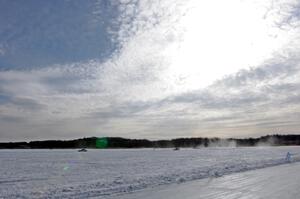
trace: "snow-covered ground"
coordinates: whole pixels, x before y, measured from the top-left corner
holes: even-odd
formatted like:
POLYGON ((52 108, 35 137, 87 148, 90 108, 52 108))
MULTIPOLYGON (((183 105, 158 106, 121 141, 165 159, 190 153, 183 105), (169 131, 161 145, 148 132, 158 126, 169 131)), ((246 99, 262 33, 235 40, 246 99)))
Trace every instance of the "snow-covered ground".
POLYGON ((143 190, 156 189, 165 185, 172 184, 181 184, 184 182, 196 180, 205 178, 210 179, 222 179, 220 178, 214 178, 226 174, 277 165, 286 163, 285 156, 288 151, 294 154, 294 161, 298 161, 300 156, 300 147, 258 147, 256 148, 214 148, 192 149, 184 149, 177 151, 170 149, 164 149, 100 150, 90 150, 87 152, 77 152, 77 150, 0 150, 0 198, 86 198, 90 197, 103 198, 111 198, 123 196, 131 197, 129 193, 143 190))
POLYGON ((115 199, 294 199, 299 198, 300 192, 300 175, 299 171, 300 167, 300 162, 293 164, 288 164, 272 167, 244 172, 235 173, 218 178, 209 178, 188 182, 187 183, 164 186, 159 187, 136 192, 132 194, 122 195, 118 197, 112 197, 115 199))

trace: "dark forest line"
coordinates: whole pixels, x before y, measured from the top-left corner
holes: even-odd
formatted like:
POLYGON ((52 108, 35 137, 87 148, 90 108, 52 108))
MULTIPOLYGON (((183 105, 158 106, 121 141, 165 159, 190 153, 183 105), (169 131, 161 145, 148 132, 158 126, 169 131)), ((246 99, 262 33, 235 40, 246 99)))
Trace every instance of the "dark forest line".
POLYGON ((145 139, 128 139, 117 137, 102 137, 104 138, 93 137, 71 140, 48 140, 42 141, 20 142, 14 142, 0 143, 0 149, 61 149, 84 148, 97 148, 101 149, 106 148, 161 148, 184 147, 196 148, 207 147, 242 147, 265 146, 281 146, 300 145, 300 135, 268 135, 257 138, 247 138, 239 139, 231 138, 227 139, 215 138, 180 138, 169 140, 160 140, 152 141, 145 139))

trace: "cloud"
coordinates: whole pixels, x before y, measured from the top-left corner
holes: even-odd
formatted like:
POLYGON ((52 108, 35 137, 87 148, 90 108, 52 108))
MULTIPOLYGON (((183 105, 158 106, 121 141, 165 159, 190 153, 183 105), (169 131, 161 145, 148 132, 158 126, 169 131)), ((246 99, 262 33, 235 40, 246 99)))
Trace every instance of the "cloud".
POLYGON ((259 129, 271 133, 277 130, 281 127, 287 131, 296 132, 299 127, 299 114, 300 108, 299 104, 300 88, 299 80, 300 74, 300 56, 291 52, 290 56, 278 59, 277 55, 274 59, 268 61, 261 66, 247 70, 243 70, 235 74, 230 75, 216 82, 207 88, 180 94, 164 99, 163 106, 169 106, 171 111, 165 117, 170 119, 177 112, 176 107, 180 107, 181 113, 186 119, 189 117, 193 119, 198 118, 200 135, 207 127, 214 136, 213 129, 218 128, 218 132, 224 130, 224 133, 218 133, 219 136, 235 135, 235 131, 229 132, 225 128, 231 128, 240 129, 238 135, 259 129), (253 129, 249 130, 250 126, 253 129))
POLYGON ((279 16, 276 25, 281 28, 288 29, 299 27, 300 23, 299 24, 300 14, 300 5, 299 1, 295 0, 290 1, 286 1, 276 0, 277 1, 272 1, 272 3, 269 10, 266 14, 266 17, 272 17, 273 15, 277 15, 279 16))
POLYGON ((1 92, 0 97, 0 106, 13 106, 16 108, 24 110, 37 111, 42 109, 46 107, 38 102, 30 98, 20 97, 8 94, 4 94, 4 92, 1 92))
MULTIPOLYGON (((189 76, 171 76, 176 73, 169 73, 171 62, 168 52, 180 44, 184 32, 179 22, 189 9, 186 4, 176 0, 164 1, 138 1, 132 0, 116 1, 93 1, 81 10, 80 3, 68 3, 64 1, 63 5, 75 6, 75 10, 80 10, 78 16, 71 18, 73 11, 63 13, 60 9, 57 18, 47 12, 53 9, 51 6, 40 11, 46 19, 33 31, 34 20, 28 24, 29 30, 22 25, 21 30, 6 26, 6 30, 15 29, 11 35, 5 35, 7 45, 6 54, 16 48, 18 53, 31 40, 37 42, 44 38, 34 40, 34 35, 49 35, 56 45, 65 47, 53 54, 54 58, 45 62, 43 67, 34 66, 17 68, 0 69, 0 137, 7 140, 24 139, 73 138, 87 136, 118 136, 144 138, 165 138, 189 136, 213 136, 232 137, 258 135, 266 133, 296 133, 299 128, 300 73, 299 38, 297 37, 278 52, 274 52, 271 58, 254 67, 242 70, 219 79, 210 85, 202 88, 196 84, 190 90, 182 85, 189 76), (86 50, 90 51, 104 47, 102 59, 96 56, 99 51, 80 55, 80 60, 71 58, 86 50), (69 30, 60 35, 60 31, 50 34, 52 30, 65 24, 69 30), (99 40, 102 34, 112 43, 103 46, 99 40), (56 24, 61 16, 69 16, 64 20, 71 20, 56 24), (74 48, 76 52, 58 54, 74 48), (76 41, 81 32, 84 38, 76 41), (73 25, 76 33, 71 33, 73 25), (85 24, 81 29, 79 24, 85 24), (63 44, 58 43, 63 40, 63 44)), ((16 63, 22 65, 25 56, 21 55, 16 63)), ((51 43, 48 39, 42 41, 41 46, 51 43)), ((41 61, 49 51, 42 51, 41 61)), ((273 9, 268 13, 268 17, 275 13, 273 9)), ((289 12, 296 18, 297 11, 289 12)), ((189 67, 183 65, 182 70, 189 67)), ((300 30, 293 28, 295 32, 300 30)))

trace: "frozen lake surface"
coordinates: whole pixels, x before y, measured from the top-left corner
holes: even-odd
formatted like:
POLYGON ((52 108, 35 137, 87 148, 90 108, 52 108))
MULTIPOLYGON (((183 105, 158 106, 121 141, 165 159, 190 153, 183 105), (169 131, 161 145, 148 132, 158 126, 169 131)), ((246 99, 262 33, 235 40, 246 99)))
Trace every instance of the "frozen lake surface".
POLYGON ((0 150, 0 198, 86 198, 90 197, 101 198, 111 198, 137 191, 152 188, 156 188, 162 185, 171 184, 179 184, 184 182, 213 177, 218 177, 226 174, 278 165, 286 163, 285 156, 288 151, 292 153, 295 161, 299 161, 300 147, 254 147, 252 148, 213 148, 191 149, 182 149, 178 151, 174 151, 171 149, 136 149, 128 150, 124 149, 102 150, 90 150, 87 152, 77 152, 77 150, 0 150))
POLYGON ((299 171, 300 167, 300 163, 298 162, 293 164, 285 164, 273 167, 268 167, 261 169, 252 170, 245 172, 234 173, 216 178, 206 178, 202 179, 179 184, 174 184, 161 186, 151 189, 147 189, 135 192, 131 194, 121 195, 118 197, 113 196, 113 199, 294 199, 299 198, 300 192, 300 175, 299 171))

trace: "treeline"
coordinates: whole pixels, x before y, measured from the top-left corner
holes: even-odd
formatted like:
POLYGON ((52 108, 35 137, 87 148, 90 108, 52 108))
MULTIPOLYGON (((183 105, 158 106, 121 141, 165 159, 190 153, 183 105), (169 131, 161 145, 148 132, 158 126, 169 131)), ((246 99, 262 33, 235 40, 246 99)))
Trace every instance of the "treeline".
POLYGON ((42 141, 20 142, 16 142, 0 143, 0 149, 61 149, 84 148, 160 148, 183 147, 190 147, 194 148, 209 147, 234 147, 257 146, 277 146, 296 145, 300 145, 300 135, 269 135, 258 138, 249 138, 239 139, 231 138, 227 139, 215 138, 181 138, 169 140, 162 140, 152 141, 144 139, 129 139, 114 137, 99 138, 95 137, 85 138, 73 140, 48 140, 42 141))

